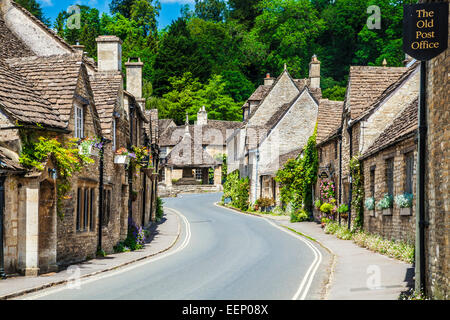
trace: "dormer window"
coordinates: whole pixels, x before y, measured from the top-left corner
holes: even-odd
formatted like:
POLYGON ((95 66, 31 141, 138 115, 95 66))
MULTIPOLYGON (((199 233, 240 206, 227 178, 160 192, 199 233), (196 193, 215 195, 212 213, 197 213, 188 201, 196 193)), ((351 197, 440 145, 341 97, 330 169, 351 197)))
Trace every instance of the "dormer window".
POLYGON ((76 104, 75 104, 74 108, 75 108, 74 112, 75 116, 75 129, 74 127, 75 134, 75 138, 81 139, 84 138, 84 112, 83 107, 76 104))

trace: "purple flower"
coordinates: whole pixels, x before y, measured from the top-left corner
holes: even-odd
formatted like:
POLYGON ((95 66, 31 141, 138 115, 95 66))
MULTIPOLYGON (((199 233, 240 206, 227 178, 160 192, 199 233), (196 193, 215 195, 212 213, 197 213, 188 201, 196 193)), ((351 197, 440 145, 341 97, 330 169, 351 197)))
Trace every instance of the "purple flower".
POLYGON ((129 153, 129 157, 130 157, 135 159, 136 157, 135 153, 129 153))

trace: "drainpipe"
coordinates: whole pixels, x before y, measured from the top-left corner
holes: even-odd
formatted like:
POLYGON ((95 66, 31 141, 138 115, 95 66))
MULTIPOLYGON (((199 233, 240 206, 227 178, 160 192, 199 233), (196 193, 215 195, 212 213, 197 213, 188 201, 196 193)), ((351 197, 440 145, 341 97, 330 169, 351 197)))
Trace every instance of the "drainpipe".
POLYGON ((104 209, 103 207, 104 201, 103 197, 104 191, 104 148, 106 144, 110 142, 111 141, 104 139, 103 136, 101 142, 102 146, 99 152, 99 209, 98 236, 98 243, 97 250, 98 252, 102 250, 102 231, 103 213, 104 209))
MULTIPOLYGON (((130 224, 132 221, 132 203, 133 185, 133 181, 132 170, 131 165, 128 165, 128 183, 129 189, 128 210, 128 223, 130 224)), ((128 150, 129 148, 130 152, 133 144, 133 131, 134 115, 134 111, 135 107, 131 104, 129 110, 130 108, 130 118, 129 116, 130 122, 130 141, 128 150)))
MULTIPOLYGON (((349 196, 348 205, 349 209, 348 214, 348 230, 352 229, 351 228, 351 212, 352 192, 352 173, 350 169, 349 175, 350 179, 349 184, 349 196)), ((352 128, 350 125, 347 129, 347 130, 349 134, 349 138, 350 150, 349 149, 350 155, 350 160, 351 160, 353 156, 352 147, 353 138, 352 135, 352 128)))
POLYGON ((427 131, 426 104, 426 61, 421 61, 420 72, 420 85, 419 108, 418 119, 419 117, 418 136, 418 149, 417 172, 417 193, 416 205, 417 209, 416 216, 416 242, 415 277, 415 287, 417 292, 423 290, 426 294, 425 261, 426 263, 425 248, 425 228, 428 224, 425 220, 425 164, 427 131))
POLYGON ((4 251, 3 247, 4 243, 3 244, 4 232, 4 219, 5 197, 5 192, 4 185, 6 177, 4 176, 0 176, 0 278, 2 279, 6 279, 6 274, 4 270, 4 251))
POLYGON ((256 173, 255 182, 255 202, 257 199, 257 192, 259 180, 258 177, 258 171, 259 155, 260 157, 259 150, 259 144, 257 147, 256 154, 256 158, 255 175, 256 173))

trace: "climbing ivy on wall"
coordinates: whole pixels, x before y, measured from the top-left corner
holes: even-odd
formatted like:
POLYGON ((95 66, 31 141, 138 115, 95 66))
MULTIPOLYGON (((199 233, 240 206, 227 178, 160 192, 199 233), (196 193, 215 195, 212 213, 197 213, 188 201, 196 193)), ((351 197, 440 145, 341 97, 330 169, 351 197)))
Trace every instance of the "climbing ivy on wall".
POLYGON ((285 204, 291 203, 296 211, 297 209, 303 208, 310 213, 312 212, 313 199, 312 194, 312 187, 317 182, 318 162, 318 155, 316 145, 317 124, 313 134, 309 139, 303 153, 303 157, 299 156, 295 159, 288 160, 283 168, 278 171, 276 177, 276 181, 280 183, 280 191, 281 201, 285 204))
POLYGON ((226 181, 223 186, 224 190, 222 201, 228 198, 231 198, 231 204, 232 206, 242 210, 247 210, 249 205, 249 192, 250 186, 248 177, 243 178, 239 179, 239 171, 237 170, 227 175, 226 181))
POLYGON ((352 211, 356 216, 354 222, 354 229, 362 229, 364 221, 364 209, 363 205, 364 197, 364 179, 362 171, 362 165, 359 159, 359 156, 354 156, 350 161, 349 165, 350 171, 352 178, 352 199, 351 203, 352 207, 352 211))
POLYGON ((77 140, 75 139, 64 140, 60 143, 59 138, 53 137, 46 137, 42 136, 36 137, 33 134, 27 135, 21 131, 21 135, 23 144, 22 151, 19 158, 19 162, 25 167, 30 168, 34 168, 40 171, 44 171, 46 162, 50 156, 54 160, 58 175, 57 182, 57 207, 58 215, 62 218, 64 215, 62 204, 63 200, 68 199, 67 194, 71 188, 70 179, 75 172, 79 172, 85 165, 95 162, 89 156, 79 151, 77 140))

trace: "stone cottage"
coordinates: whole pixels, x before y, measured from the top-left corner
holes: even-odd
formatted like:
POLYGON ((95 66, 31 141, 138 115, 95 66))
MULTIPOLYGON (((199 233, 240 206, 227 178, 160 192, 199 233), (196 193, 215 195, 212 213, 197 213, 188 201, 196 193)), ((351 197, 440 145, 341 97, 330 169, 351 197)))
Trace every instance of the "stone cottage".
POLYGON ((115 37, 106 36, 98 39, 98 65, 84 54, 82 46, 70 46, 24 9, 11 0, 1 0, 0 5, 0 109, 2 118, 0 136, 0 173, 1 211, 4 221, 4 240, 2 248, 6 273, 22 272, 29 276, 55 270, 58 266, 94 257, 99 246, 109 253, 117 242, 125 237, 128 227, 128 217, 132 217, 138 225, 147 223, 152 218, 151 198, 154 176, 139 171, 129 179, 130 175, 123 165, 114 164, 114 149, 136 145, 144 145, 150 147, 153 142, 149 120, 145 115, 139 78, 132 61, 127 67, 130 75, 127 85, 128 91, 135 92, 136 96, 124 90, 121 69, 121 40, 115 37), (94 163, 88 165, 70 179, 70 189, 59 207, 57 199, 58 169, 54 160, 50 158, 44 165, 44 171, 26 169, 19 162, 19 156, 30 135, 56 138, 62 142, 70 139, 103 138, 105 145, 103 158, 93 154, 94 163), (137 191, 135 202, 130 197, 131 191, 137 191))
POLYGON ((234 130, 240 126, 242 122, 213 120, 208 119, 208 115, 204 106, 198 111, 197 118, 195 125, 190 125, 187 116, 185 125, 181 126, 176 126, 172 120, 160 120, 160 126, 161 130, 160 134, 159 145, 161 149, 160 190, 160 195, 164 196, 174 194, 181 192, 193 192, 218 191, 222 190, 222 173, 223 155, 226 155, 226 140, 234 130))
POLYGON ((320 80, 320 61, 313 55, 310 65, 309 79, 293 79, 286 68, 277 79, 272 79, 269 74, 264 80, 264 84, 255 91, 243 106, 243 114, 244 124, 227 140, 228 160, 228 174, 238 169, 241 177, 250 177, 250 202, 253 203, 262 196, 263 185, 266 190, 265 194, 276 196, 279 192, 278 187, 273 179, 280 166, 279 160, 281 156, 303 148, 309 137, 313 134, 317 119, 319 101, 321 97, 320 80), (267 191, 268 187, 272 191, 267 191))
MULTIPOLYGON (((326 99, 321 99, 319 105, 317 131, 316 141, 317 145, 319 166, 317 182, 314 191, 314 199, 320 199, 320 186, 321 182, 332 182, 335 187, 335 199, 341 204, 341 189, 339 188, 341 176, 341 129, 343 102, 339 101, 333 101, 326 99)), ((315 217, 317 220, 319 212, 315 208, 314 213, 315 217)))

